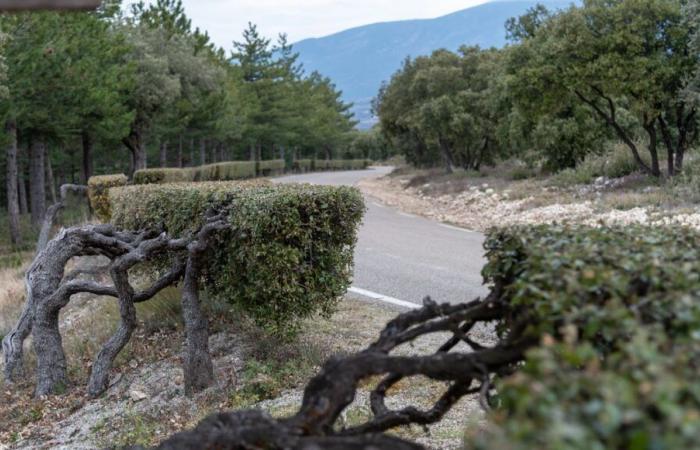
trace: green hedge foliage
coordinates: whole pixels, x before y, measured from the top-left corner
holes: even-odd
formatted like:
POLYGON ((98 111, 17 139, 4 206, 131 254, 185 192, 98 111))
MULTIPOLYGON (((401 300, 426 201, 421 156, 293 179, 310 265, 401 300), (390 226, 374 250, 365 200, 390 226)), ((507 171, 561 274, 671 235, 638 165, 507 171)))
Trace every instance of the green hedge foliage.
MULTIPOLYGON (((280 175, 284 173, 286 168, 286 161, 281 160, 251 161, 238 161, 218 163, 191 168, 163 168, 145 169, 137 171, 134 176, 134 184, 140 185, 199 181, 228 181, 254 178, 259 177, 280 175)), ((293 164, 293 170, 301 172, 306 172, 312 170, 355 170, 366 169, 372 162, 368 160, 296 160, 293 164)))
POLYGON ((91 207, 97 217, 104 222, 108 222, 111 217, 111 212, 109 192, 111 188, 127 185, 128 181, 127 175, 119 174, 114 175, 92 176, 88 181, 88 195, 91 207))
POLYGON ((231 228, 220 236, 220 241, 209 259, 210 263, 206 276, 208 292, 229 301, 246 312, 260 324, 279 334, 294 333, 301 319, 317 313, 329 314, 349 285, 352 272, 353 254, 357 230, 364 211, 363 197, 355 188, 300 185, 273 185, 269 183, 211 182, 203 183, 148 185, 124 187, 112 190, 111 197, 113 212, 112 223, 122 228, 134 230, 162 227, 174 236, 188 235, 202 225, 206 211, 212 208, 228 211, 231 228))
POLYGON ((202 166, 191 169, 194 173, 194 181, 229 181, 253 178, 257 175, 255 162, 249 161, 236 161, 232 162, 226 162, 202 166))
MULTIPOLYGON (((664 449, 697 448, 700 431, 700 384, 696 381, 700 368, 700 234, 689 229, 630 226, 622 228, 543 227, 519 227, 491 232, 486 244, 489 262, 484 271, 485 279, 503 288, 503 298, 519 309, 520 313, 510 320, 526 319, 527 331, 543 343, 529 353, 524 367, 498 384, 500 406, 492 416, 493 428, 467 439, 470 448, 511 450, 516 449, 664 449)), ((500 330, 505 333, 512 323, 503 323, 500 330)))
POLYGON ((155 168, 153 169, 143 169, 135 172, 133 182, 138 185, 145 184, 158 184, 163 183, 186 182, 194 181, 194 171, 190 169, 170 168, 155 168))
POLYGON ((277 160, 273 160, 257 161, 257 172, 259 176, 263 176, 280 175, 284 173, 286 166, 286 162, 282 159, 277 160))
POLYGON ((299 172, 308 172, 312 170, 312 165, 313 161, 309 159, 303 159, 301 160, 294 160, 293 165, 293 167, 294 171, 299 172))

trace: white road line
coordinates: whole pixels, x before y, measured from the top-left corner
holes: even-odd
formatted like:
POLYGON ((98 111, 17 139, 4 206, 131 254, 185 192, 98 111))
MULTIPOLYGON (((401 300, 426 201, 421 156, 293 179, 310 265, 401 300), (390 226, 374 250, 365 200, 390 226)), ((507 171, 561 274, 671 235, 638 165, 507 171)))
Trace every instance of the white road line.
POLYGON ((385 206, 376 202, 372 202, 373 205, 380 208, 385 208, 385 206))
POLYGON ((420 305, 402 300, 387 296, 363 289, 355 287, 352 287, 348 289, 348 293, 349 292, 371 298, 372 299, 399 306, 410 309, 417 309, 421 307, 420 305))
POLYGON ((411 214, 402 212, 398 212, 399 215, 406 217, 414 218, 418 217, 418 216, 411 214))
POLYGON ((445 228, 447 228, 453 230, 465 232, 470 233, 475 233, 475 231, 469 229, 463 228, 458 227, 442 223, 439 224, 439 225, 445 228))

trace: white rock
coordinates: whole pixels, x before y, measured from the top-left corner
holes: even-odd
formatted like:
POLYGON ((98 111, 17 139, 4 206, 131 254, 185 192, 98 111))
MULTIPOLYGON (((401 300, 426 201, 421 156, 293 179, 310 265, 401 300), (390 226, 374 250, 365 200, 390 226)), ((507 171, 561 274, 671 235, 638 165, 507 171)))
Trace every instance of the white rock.
POLYGON ((143 401, 144 400, 148 398, 148 395, 142 391, 134 389, 129 392, 129 397, 135 402, 143 401))

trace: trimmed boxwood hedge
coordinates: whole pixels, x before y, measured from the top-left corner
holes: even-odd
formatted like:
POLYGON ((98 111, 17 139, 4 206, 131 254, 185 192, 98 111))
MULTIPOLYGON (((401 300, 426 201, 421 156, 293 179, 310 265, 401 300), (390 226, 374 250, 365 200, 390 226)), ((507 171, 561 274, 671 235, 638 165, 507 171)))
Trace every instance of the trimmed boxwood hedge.
MULTIPOLYGON (((236 161, 213 164, 190 168, 158 168, 138 170, 134 175, 134 184, 140 185, 200 181, 228 181, 280 175, 285 172, 286 163, 283 159, 278 160, 254 161, 236 161)), ((292 166, 296 172, 306 172, 312 170, 357 170, 366 169, 372 162, 368 160, 295 160, 292 166)))
POLYGON ((97 217, 104 222, 108 222, 111 216, 110 197, 109 198, 110 189, 113 187, 125 186, 128 182, 126 175, 120 174, 111 175, 93 176, 88 181, 88 196, 91 207, 97 217))
POLYGON ((228 181, 254 178, 257 174, 255 162, 247 161, 235 161, 233 162, 226 162, 202 166, 190 169, 194 172, 194 181, 228 181))
POLYGON ((527 326, 527 331, 543 343, 528 354, 524 366, 514 375, 501 380, 498 385, 499 406, 491 416, 493 424, 488 430, 467 438, 468 447, 480 449, 666 449, 697 448, 700 435, 700 384, 696 381, 700 370, 700 232, 683 228, 655 228, 640 226, 601 228, 559 226, 514 227, 491 232, 485 244, 489 261, 484 271, 485 278, 502 289, 503 299, 518 308, 519 314, 500 326, 503 334, 519 319, 527 326))
POLYGON ((163 183, 186 182, 194 181, 195 172, 191 169, 171 168, 155 168, 153 169, 143 169, 135 172, 133 182, 138 185, 143 184, 156 184, 163 183))
POLYGON ((294 171, 303 173, 308 172, 312 170, 312 160, 310 159, 303 159, 299 160, 294 160, 293 163, 293 169, 294 171))
POLYGON ((209 294, 225 299, 246 312, 260 324, 279 334, 294 333, 301 319, 316 313, 329 314, 349 286, 352 271, 353 255, 357 229, 364 212, 363 197, 355 188, 302 185, 273 185, 268 182, 252 181, 248 183, 232 182, 186 183, 121 187, 111 191, 112 223, 121 228, 132 230, 162 228, 174 236, 184 236, 200 227, 208 209, 226 210, 232 227, 219 236, 219 241, 208 260, 209 266, 205 277, 209 294))
POLYGON ((284 173, 286 166, 286 162, 282 159, 277 160, 273 160, 257 161, 257 170, 258 176, 269 176, 280 175, 284 173))

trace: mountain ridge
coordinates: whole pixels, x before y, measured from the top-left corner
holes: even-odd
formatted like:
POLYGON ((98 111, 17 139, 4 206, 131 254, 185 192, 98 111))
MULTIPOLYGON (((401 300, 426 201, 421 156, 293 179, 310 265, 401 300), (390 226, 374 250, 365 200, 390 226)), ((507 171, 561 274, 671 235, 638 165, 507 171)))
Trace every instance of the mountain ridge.
POLYGON ((330 78, 343 93, 344 99, 355 104, 353 109, 360 123, 359 128, 370 128, 375 121, 371 116, 371 101, 376 95, 382 83, 388 80, 400 67, 405 58, 430 54, 435 50, 443 48, 454 51, 462 45, 478 45, 482 47, 501 47, 506 44, 504 24, 508 18, 520 15, 539 2, 553 10, 573 4, 572 0, 549 0, 540 2, 527 0, 503 0, 485 3, 431 19, 412 19, 374 23, 345 30, 323 37, 305 39, 294 44, 295 49, 301 55, 299 60, 307 71, 317 71, 330 78))

